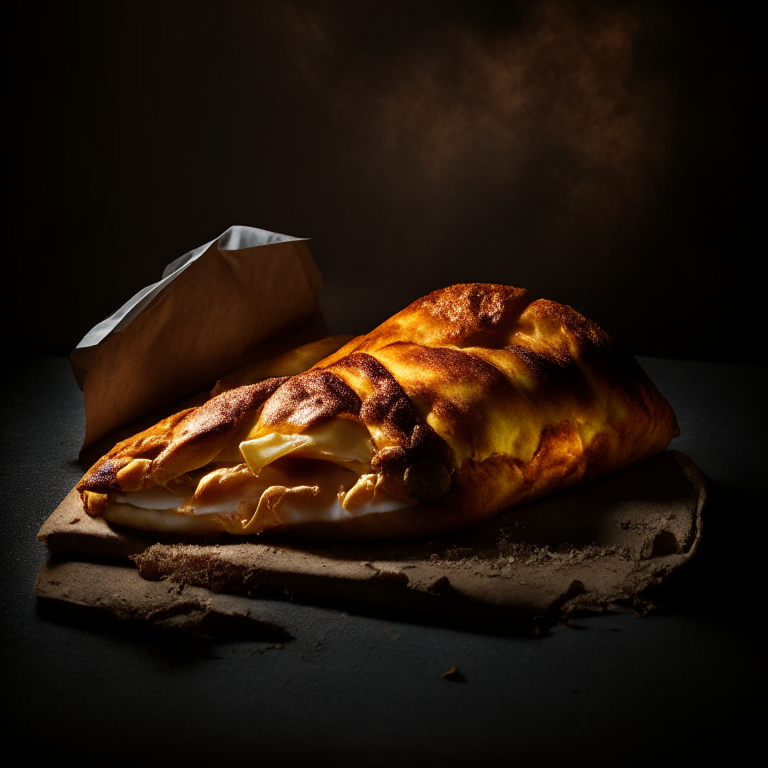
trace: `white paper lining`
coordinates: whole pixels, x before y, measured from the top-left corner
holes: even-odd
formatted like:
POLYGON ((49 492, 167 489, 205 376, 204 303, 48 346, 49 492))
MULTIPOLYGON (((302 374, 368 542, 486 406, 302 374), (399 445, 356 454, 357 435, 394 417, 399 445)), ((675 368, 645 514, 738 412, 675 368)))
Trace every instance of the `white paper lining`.
POLYGON ((111 334, 124 328, 136 317, 175 279, 211 247, 216 247, 221 251, 235 251, 264 245, 308 239, 294 237, 246 226, 234 225, 215 239, 187 253, 168 264, 163 271, 161 280, 142 289, 115 312, 92 328, 77 345, 77 350, 96 346, 111 334))

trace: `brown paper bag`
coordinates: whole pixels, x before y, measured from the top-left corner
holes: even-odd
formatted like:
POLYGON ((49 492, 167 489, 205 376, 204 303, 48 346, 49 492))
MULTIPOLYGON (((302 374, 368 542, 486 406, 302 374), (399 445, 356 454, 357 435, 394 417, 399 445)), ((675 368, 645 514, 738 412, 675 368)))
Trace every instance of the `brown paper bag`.
POLYGON ((169 264, 159 282, 140 291, 119 310, 89 332, 70 356, 73 372, 85 395, 86 429, 83 448, 122 425, 214 385, 218 378, 280 348, 286 349, 328 335, 319 307, 321 277, 304 240, 248 227, 233 226, 216 239, 169 264))

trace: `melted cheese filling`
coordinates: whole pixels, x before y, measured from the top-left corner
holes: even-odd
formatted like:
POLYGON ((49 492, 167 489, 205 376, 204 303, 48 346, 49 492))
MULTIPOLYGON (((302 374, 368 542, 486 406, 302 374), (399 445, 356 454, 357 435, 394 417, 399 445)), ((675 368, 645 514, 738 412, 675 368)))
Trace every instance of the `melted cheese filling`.
MULTIPOLYGON (((130 517, 141 518, 159 513, 165 518, 174 517, 173 529, 183 529, 185 516, 192 528, 200 527, 190 517, 202 522, 202 516, 222 516, 222 528, 234 533, 254 533, 278 525, 340 520, 353 516, 386 512, 411 506, 412 502, 396 498, 378 488, 378 477, 369 470, 374 448, 368 432, 360 423, 349 420, 335 420, 300 434, 272 433, 240 441, 239 448, 244 464, 213 468, 203 476, 192 497, 185 497, 159 486, 140 491, 115 493, 110 500, 119 506, 104 516, 114 522, 124 522, 130 517)), ((221 454, 233 452, 229 447, 221 454)))
POLYGON ((359 423, 348 419, 341 419, 328 422, 299 434, 287 434, 273 433, 241 442, 239 446, 240 452, 248 466, 255 475, 259 474, 263 467, 281 457, 290 455, 296 458, 318 459, 341 465, 360 474, 370 471, 370 463, 373 453, 373 448, 368 430, 359 423))

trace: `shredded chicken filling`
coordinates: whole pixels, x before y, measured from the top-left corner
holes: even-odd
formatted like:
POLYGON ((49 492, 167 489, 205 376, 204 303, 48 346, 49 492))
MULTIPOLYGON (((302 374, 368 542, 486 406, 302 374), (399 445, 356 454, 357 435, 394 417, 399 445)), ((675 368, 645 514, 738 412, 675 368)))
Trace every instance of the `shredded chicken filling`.
POLYGON ((226 447, 213 463, 193 473, 199 479, 191 497, 184 483, 174 480, 166 487, 158 486, 136 492, 118 492, 110 498, 118 507, 106 510, 105 518, 121 523, 131 508, 176 516, 225 515, 239 530, 256 532, 275 525, 338 520, 349 516, 385 512, 410 506, 411 502, 396 498, 379 488, 379 478, 369 470, 374 449, 368 430, 358 422, 341 418, 296 434, 269 433, 248 437, 239 443, 239 453, 244 462, 220 461, 235 458, 234 446, 226 447))

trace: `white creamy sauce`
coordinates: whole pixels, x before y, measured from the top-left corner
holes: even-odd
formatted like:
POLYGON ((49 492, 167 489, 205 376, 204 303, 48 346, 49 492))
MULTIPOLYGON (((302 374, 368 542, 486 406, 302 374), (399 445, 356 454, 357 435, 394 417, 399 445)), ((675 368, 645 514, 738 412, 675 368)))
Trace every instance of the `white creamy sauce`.
POLYGON ((169 491, 161 486, 156 486, 144 490, 131 492, 117 493, 114 500, 118 503, 127 503, 140 508, 159 510, 168 510, 177 508, 186 500, 181 497, 169 491))
POLYGON ((237 511, 239 504, 239 500, 227 500, 217 503, 199 503, 194 506, 193 510, 193 514, 233 514, 237 511))
POLYGON ((385 512, 412 506, 412 503, 393 499, 368 504, 360 508, 353 514, 346 510, 336 497, 329 505, 313 504, 311 508, 300 508, 286 495, 280 505, 280 515, 285 522, 294 523, 304 523, 326 521, 334 521, 369 514, 385 512))
MULTIPOLYGON (((123 504, 129 504, 141 508, 159 511, 176 510, 187 500, 160 486, 156 486, 142 491, 118 493, 115 496, 115 502, 123 504)), ((237 511, 239 500, 232 499, 213 504, 200 503, 192 510, 194 514, 213 514, 218 513, 231 514, 237 511)))
MULTIPOLYGON (((302 498, 293 498, 288 493, 280 503, 281 515, 288 522, 296 523, 318 521, 333 521, 360 515, 392 511, 410 506, 412 503, 395 499, 388 499, 370 503, 356 509, 354 515, 345 509, 336 496, 331 503, 321 504, 314 500, 308 505, 301 504, 302 498)), ((154 487, 143 491, 119 493, 115 495, 115 502, 122 504, 130 504, 139 508, 165 511, 177 509, 185 500, 162 487, 154 487)), ((236 498, 215 503, 200 503, 191 510, 195 515, 214 514, 235 514, 240 503, 236 498)))

